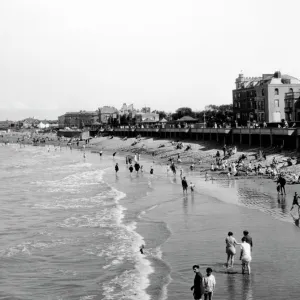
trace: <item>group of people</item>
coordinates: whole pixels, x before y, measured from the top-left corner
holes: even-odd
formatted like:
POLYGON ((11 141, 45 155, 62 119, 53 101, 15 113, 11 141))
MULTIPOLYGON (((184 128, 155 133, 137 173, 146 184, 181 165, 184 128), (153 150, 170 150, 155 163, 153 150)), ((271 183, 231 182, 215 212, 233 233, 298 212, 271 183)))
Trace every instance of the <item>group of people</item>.
MULTIPOLYGON (((227 269, 233 267, 234 261, 234 257, 236 253, 235 245, 240 245, 240 259, 242 263, 242 274, 248 273, 250 276, 251 272, 250 264, 252 260, 252 251, 253 243, 252 239, 247 230, 243 231, 243 232, 242 242, 238 243, 234 237, 232 232, 228 232, 228 235, 225 240, 226 246, 227 262, 225 265, 227 269)), ((216 281, 213 271, 210 267, 206 269, 206 276, 203 276, 200 271, 200 266, 194 264, 192 268, 195 274, 194 280, 194 284, 191 288, 195 300, 201 300, 203 295, 205 300, 211 300, 216 286, 216 281)))

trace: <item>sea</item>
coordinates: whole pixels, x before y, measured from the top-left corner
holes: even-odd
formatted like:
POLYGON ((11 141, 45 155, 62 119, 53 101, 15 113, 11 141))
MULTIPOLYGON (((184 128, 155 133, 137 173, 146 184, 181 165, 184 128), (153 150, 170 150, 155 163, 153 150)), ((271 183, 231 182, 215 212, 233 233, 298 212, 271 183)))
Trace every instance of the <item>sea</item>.
POLYGON ((182 194, 180 177, 170 173, 165 166, 143 155, 139 158, 145 172, 130 173, 125 163, 125 156, 120 152, 113 157, 111 152, 96 153, 80 150, 54 146, 38 147, 9 144, 0 146, 0 202, 1 206, 0 231, 0 299, 14 300, 19 299, 78 299, 171 300, 193 299, 191 289, 194 275, 191 267, 198 263, 203 276, 207 267, 212 267, 217 283, 213 299, 298 299, 300 291, 299 281, 300 275, 300 225, 294 221, 298 215, 297 209, 290 210, 294 191, 298 190, 298 186, 287 186, 287 196, 277 195, 276 186, 270 179, 242 180, 211 178, 205 182, 204 175, 197 171, 184 170, 184 176, 196 186, 194 194, 189 191, 187 197, 182 194), (241 275, 241 266, 237 253, 233 269, 226 269, 225 238, 230 230, 239 242, 244 230, 248 230, 253 239, 252 275, 241 275), (117 162, 121 168, 116 176, 114 167, 117 162), (153 176, 149 172, 151 165, 154 170, 153 176), (144 255, 139 251, 144 244, 144 255))

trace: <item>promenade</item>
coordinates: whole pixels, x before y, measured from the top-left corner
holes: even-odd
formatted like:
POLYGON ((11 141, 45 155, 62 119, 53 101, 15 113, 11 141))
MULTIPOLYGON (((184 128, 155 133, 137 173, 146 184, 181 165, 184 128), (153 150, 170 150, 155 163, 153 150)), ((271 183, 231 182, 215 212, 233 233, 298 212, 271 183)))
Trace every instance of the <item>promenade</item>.
POLYGON ((299 150, 300 128, 130 128, 116 128, 106 131, 115 134, 113 135, 122 136, 133 137, 137 135, 140 135, 144 137, 165 138, 186 138, 199 141, 203 141, 208 140, 226 144, 242 144, 252 146, 269 147, 278 146, 299 150))

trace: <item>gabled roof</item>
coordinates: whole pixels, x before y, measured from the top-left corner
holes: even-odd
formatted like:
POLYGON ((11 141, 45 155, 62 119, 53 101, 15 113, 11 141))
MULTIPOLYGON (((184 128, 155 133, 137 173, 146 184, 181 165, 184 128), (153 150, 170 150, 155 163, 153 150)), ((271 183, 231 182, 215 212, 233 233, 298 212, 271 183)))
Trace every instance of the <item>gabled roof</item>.
POLYGON ((164 123, 169 122, 164 118, 163 118, 158 122, 164 123))
POLYGON ((187 122, 198 121, 198 119, 193 118, 190 116, 185 116, 177 120, 177 122, 187 122))

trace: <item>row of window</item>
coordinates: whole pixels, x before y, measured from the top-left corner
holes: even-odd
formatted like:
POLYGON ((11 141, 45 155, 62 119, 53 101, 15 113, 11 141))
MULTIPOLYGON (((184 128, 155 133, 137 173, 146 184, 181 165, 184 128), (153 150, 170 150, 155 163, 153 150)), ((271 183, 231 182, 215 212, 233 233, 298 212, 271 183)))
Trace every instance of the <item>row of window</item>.
MULTIPOLYGON (((247 91, 246 94, 247 97, 256 97, 256 91, 247 91)), ((241 93, 236 93, 238 94, 234 94, 234 98, 237 99, 241 98, 241 93)), ((274 89, 274 94, 277 95, 279 95, 279 89, 277 88, 274 89)), ((263 88, 261 91, 261 96, 264 96, 265 95, 264 90, 263 88)), ((293 90, 291 87, 289 90, 289 93, 292 93, 293 91, 293 90)))

